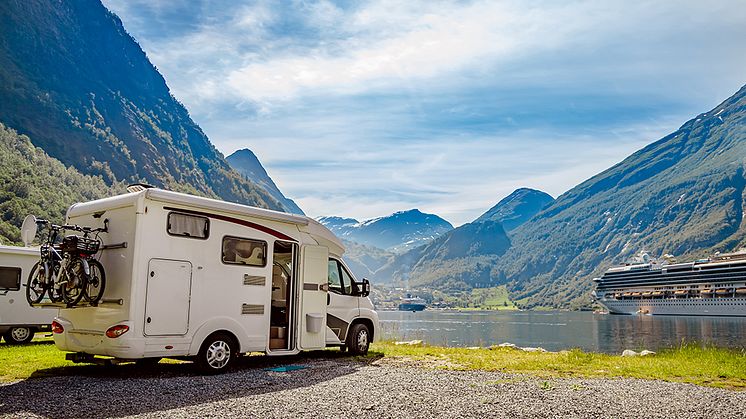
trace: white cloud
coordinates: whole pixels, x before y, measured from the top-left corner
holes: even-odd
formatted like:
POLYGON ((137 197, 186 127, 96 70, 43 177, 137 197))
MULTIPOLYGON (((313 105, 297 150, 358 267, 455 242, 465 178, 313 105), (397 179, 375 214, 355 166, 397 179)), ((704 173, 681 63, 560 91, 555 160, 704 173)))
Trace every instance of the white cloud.
POLYGON ((674 129, 694 114, 709 109, 744 83, 742 69, 746 67, 746 9, 739 0, 710 2, 594 1, 371 1, 342 6, 329 1, 281 3, 265 1, 225 3, 220 10, 207 0, 103 0, 114 8, 165 76, 171 88, 218 147, 226 153, 245 146, 254 150, 282 190, 311 215, 344 215, 362 219, 413 207, 440 214, 457 224, 473 219, 518 186, 539 187, 555 196, 674 129), (195 18, 168 34, 174 9, 192 7, 195 18))

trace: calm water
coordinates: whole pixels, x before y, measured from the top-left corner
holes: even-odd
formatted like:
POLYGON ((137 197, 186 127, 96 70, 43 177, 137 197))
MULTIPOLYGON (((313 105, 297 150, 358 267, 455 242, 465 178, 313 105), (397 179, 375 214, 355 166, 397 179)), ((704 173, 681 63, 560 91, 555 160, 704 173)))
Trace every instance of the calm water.
POLYGON ((463 312, 429 311, 417 312, 379 311, 384 339, 409 340, 420 339, 430 344, 450 346, 486 346, 508 342, 521 346, 539 346, 553 351, 578 347, 587 351, 617 353, 627 349, 639 350, 644 349, 654 350, 679 345, 682 341, 710 343, 725 347, 746 348, 746 318, 675 316, 632 316, 595 314, 591 312, 482 312, 463 312))

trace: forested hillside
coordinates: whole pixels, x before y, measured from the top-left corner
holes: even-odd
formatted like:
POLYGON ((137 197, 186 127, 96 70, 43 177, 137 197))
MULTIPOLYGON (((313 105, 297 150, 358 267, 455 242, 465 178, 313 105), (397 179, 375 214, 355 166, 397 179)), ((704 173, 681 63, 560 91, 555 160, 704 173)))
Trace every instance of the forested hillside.
POLYGON ((675 132, 633 154, 620 163, 586 181, 564 194, 529 222, 515 229, 511 235, 512 247, 495 265, 491 276, 508 284, 512 299, 522 300, 526 305, 569 306, 588 304, 593 278, 611 265, 624 262, 643 249, 653 255, 672 254, 682 261, 708 255, 716 251, 732 251, 744 245, 746 236, 744 217, 746 150, 746 86, 717 107, 690 120, 675 132))
POLYGON ((125 185, 116 182, 113 186, 107 185, 101 177, 85 175, 49 156, 41 149, 33 146, 28 137, 20 135, 0 123, 0 215, 0 241, 4 244, 19 244, 21 240, 19 227, 26 215, 33 214, 39 217, 53 220, 58 223, 63 222, 66 210, 74 202, 96 199, 125 191, 125 185))
POLYGON ((222 198, 226 200, 282 210, 286 209, 264 190, 232 169, 184 108, 172 95, 165 81, 135 40, 128 34, 119 18, 104 7, 99 0, 5 0, 0 3, 0 122, 28 136, 34 144, 52 156, 86 174, 100 176, 109 186, 118 182, 144 182, 175 190, 222 198))

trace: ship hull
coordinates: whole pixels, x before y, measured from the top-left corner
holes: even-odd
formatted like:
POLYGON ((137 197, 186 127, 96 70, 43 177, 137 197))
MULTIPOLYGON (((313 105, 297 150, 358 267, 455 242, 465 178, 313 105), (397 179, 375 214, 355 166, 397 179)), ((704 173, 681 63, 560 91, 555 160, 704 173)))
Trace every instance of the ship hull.
POLYGON ((596 300, 608 309, 609 313, 616 314, 684 315, 697 316, 737 316, 742 317, 746 316, 746 298, 704 298, 698 299, 622 300, 602 299, 596 300))
POLYGON ((413 312, 422 311, 426 308, 426 304, 410 303, 403 303, 399 305, 398 310, 401 311, 411 311, 413 312))

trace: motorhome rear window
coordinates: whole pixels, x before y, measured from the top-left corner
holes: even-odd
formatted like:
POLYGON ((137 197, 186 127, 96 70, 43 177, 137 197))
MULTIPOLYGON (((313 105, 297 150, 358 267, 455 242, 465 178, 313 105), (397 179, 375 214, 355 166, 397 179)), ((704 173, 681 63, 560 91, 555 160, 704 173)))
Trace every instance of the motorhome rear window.
POLYGON ((193 238, 202 239, 207 239, 209 236, 209 219, 205 217, 197 216, 174 212, 168 213, 167 231, 169 235, 193 238))
POLYGON ((263 241, 227 236, 223 238, 222 249, 222 259, 223 263, 262 267, 266 266, 267 243, 263 241))
POLYGON ((16 291, 20 290, 21 276, 21 269, 17 267, 0 267, 0 290, 7 291, 16 291))

